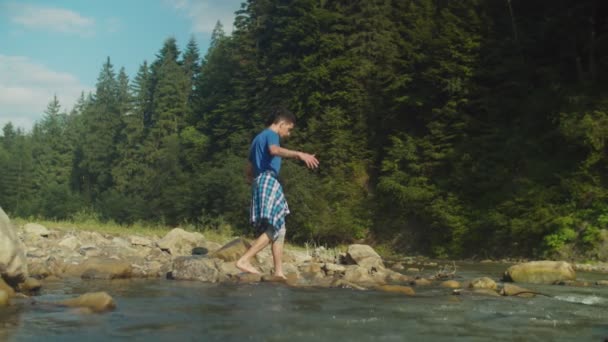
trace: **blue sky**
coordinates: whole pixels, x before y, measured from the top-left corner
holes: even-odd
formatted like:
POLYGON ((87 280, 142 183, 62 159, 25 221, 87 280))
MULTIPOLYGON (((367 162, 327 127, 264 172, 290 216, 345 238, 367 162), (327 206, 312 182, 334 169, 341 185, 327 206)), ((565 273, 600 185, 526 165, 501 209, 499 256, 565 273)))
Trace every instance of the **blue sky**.
POLYGON ((108 55, 117 72, 123 65, 129 75, 133 77, 143 60, 152 61, 166 38, 174 36, 182 49, 191 36, 198 42, 202 56, 206 52, 212 30, 219 19, 227 33, 231 33, 235 10, 240 8, 241 0, 52 0, 42 1, 0 0, 0 128, 10 121, 17 126, 29 130, 35 121, 40 119, 49 101, 55 93, 64 109, 69 110, 80 93, 93 90, 101 67, 108 55))

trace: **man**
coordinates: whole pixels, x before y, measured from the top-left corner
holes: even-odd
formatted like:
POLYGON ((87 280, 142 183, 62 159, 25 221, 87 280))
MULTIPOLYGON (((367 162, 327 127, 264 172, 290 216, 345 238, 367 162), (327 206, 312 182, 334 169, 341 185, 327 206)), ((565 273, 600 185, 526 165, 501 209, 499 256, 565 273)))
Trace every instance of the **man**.
POLYGON ((252 182, 251 222, 260 235, 254 242, 250 248, 236 263, 236 267, 245 272, 256 274, 261 273, 251 265, 250 259, 272 242, 272 252, 274 264, 274 276, 285 278, 282 268, 282 262, 283 244, 286 230, 285 225, 285 217, 290 213, 283 192, 282 187, 278 179, 282 158, 292 158, 302 160, 308 168, 314 169, 318 167, 319 163, 315 155, 287 149, 280 146, 280 138, 288 138, 296 122, 294 115, 284 108, 278 108, 273 111, 265 129, 255 137, 250 147, 248 169, 248 180, 252 182))

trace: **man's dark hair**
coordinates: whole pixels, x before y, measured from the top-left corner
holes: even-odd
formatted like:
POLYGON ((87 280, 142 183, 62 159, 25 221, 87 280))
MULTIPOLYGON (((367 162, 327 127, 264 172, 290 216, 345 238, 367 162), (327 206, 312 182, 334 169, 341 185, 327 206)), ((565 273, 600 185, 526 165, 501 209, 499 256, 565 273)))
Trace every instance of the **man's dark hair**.
POLYGON ((276 106, 271 108, 269 117, 266 123, 267 126, 277 123, 281 121, 285 121, 291 123, 295 125, 296 121, 295 115, 290 111, 284 107, 280 106, 276 106))

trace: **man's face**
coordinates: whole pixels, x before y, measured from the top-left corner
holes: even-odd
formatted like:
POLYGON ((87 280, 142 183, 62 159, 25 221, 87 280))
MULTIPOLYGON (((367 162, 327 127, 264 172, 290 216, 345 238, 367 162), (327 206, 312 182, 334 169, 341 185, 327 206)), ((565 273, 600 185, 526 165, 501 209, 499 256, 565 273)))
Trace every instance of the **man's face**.
POLYGON ((294 127, 294 124, 289 122, 284 121, 280 121, 282 122, 279 122, 278 133, 281 138, 285 138, 290 136, 291 132, 291 131, 294 127))

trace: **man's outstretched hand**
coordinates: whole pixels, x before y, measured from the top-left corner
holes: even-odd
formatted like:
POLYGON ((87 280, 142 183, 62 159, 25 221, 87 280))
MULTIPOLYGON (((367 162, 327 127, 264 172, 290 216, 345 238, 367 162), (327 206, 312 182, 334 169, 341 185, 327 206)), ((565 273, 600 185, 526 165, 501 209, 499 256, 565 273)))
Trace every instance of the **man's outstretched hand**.
POLYGON ((319 164, 319 162, 315 156, 315 155, 310 154, 302 152, 300 152, 299 155, 299 159, 303 161, 305 161, 304 162, 308 168, 313 169, 317 168, 319 164))

